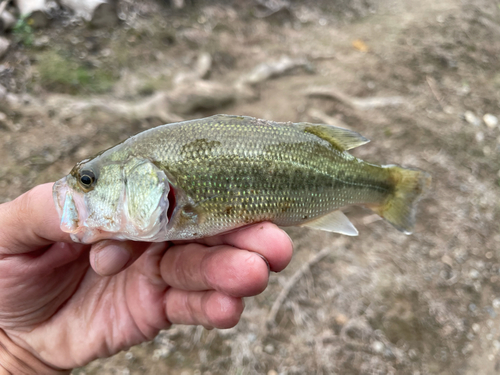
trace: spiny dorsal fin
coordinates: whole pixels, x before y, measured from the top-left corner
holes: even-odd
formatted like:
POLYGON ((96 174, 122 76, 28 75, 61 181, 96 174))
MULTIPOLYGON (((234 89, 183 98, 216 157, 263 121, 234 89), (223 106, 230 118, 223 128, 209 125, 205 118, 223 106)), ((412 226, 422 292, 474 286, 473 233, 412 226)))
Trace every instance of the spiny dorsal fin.
POLYGON ((340 151, 344 151, 349 150, 367 143, 370 141, 358 133, 351 130, 324 124, 315 124, 304 122, 295 124, 306 132, 317 136, 327 141, 340 151))
POLYGON ((350 236, 358 236, 358 231, 345 215, 340 210, 336 210, 336 211, 321 217, 305 223, 301 225, 315 229, 338 233, 350 236))

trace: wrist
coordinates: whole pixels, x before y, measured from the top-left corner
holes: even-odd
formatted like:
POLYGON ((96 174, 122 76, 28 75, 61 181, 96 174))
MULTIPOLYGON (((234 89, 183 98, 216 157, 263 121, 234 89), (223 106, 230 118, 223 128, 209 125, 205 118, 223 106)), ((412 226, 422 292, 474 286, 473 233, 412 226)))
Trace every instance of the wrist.
POLYGON ((53 368, 43 362, 27 350, 15 344, 6 334, 1 328, 0 331, 0 375, 14 374, 17 375, 32 375, 36 374, 45 375, 56 375, 69 374, 71 370, 63 370, 53 368))

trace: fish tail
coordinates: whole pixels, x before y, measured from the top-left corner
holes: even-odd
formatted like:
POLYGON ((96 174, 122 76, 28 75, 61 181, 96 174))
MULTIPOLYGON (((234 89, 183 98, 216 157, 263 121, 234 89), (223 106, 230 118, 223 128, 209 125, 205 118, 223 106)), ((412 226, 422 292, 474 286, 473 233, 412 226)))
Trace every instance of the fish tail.
POLYGON ((426 190, 429 188, 431 181, 431 176, 422 170, 406 168, 394 165, 387 165, 382 167, 389 169, 389 182, 393 187, 393 191, 385 201, 381 205, 371 208, 378 214, 399 230, 407 234, 411 234, 415 223, 416 209, 417 204, 426 190))

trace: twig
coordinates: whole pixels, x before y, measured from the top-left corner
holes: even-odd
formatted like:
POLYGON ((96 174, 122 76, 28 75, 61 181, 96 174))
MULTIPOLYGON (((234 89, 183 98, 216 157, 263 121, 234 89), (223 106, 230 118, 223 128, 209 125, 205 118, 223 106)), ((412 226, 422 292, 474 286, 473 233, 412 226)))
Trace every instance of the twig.
POLYGON ((428 76, 426 76, 426 81, 429 87, 431 92, 437 101, 443 111, 444 109, 444 107, 442 101, 441 95, 439 95, 439 93, 435 83, 435 81, 432 77, 428 76))
POLYGON ((278 296, 274 302, 266 320, 266 326, 269 328, 275 325, 276 321, 276 317, 281 307, 287 298, 289 294, 292 289, 304 275, 306 273, 310 270, 310 268, 331 253, 332 249, 331 247, 327 247, 322 250, 309 259, 306 263, 301 266, 289 280, 285 287, 283 288, 278 296))

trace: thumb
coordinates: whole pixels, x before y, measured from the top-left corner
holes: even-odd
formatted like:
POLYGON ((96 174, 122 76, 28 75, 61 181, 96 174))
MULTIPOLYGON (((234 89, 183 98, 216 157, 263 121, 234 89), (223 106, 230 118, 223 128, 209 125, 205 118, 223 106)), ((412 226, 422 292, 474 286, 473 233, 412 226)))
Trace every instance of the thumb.
POLYGON ((59 216, 56 210, 52 195, 52 189, 53 183, 49 183, 40 185, 23 194, 13 201, 6 203, 0 205, 0 255, 17 254, 29 252, 39 249, 55 242, 72 242, 68 233, 63 232, 59 226, 59 216))

